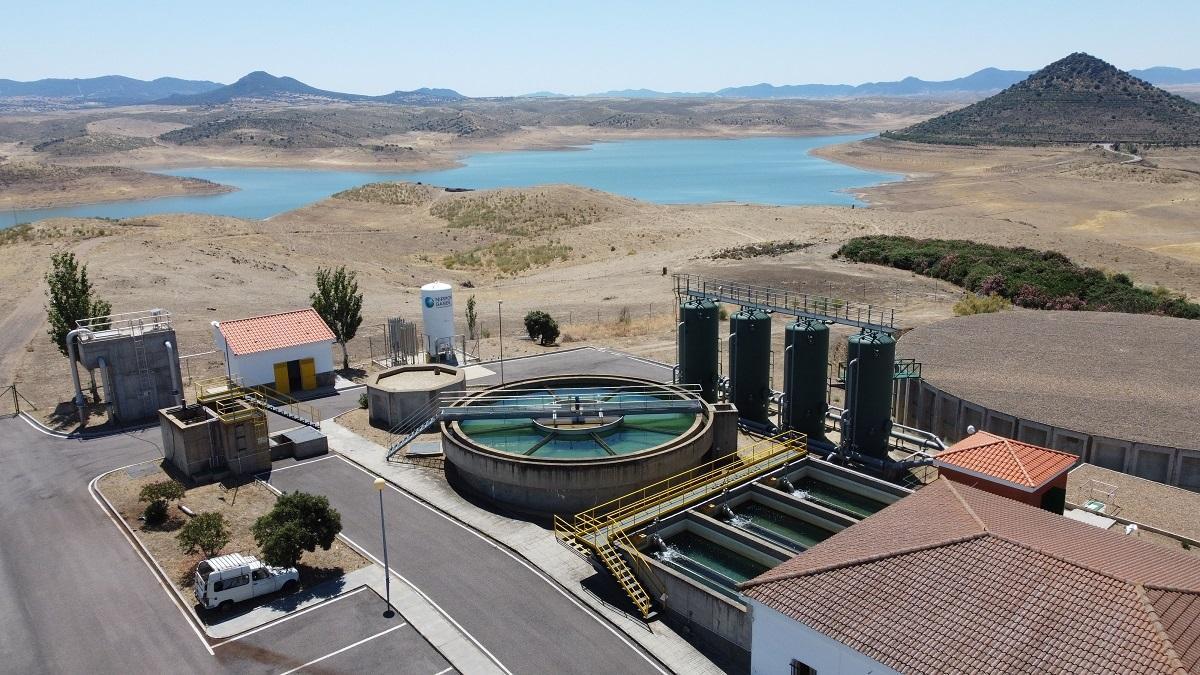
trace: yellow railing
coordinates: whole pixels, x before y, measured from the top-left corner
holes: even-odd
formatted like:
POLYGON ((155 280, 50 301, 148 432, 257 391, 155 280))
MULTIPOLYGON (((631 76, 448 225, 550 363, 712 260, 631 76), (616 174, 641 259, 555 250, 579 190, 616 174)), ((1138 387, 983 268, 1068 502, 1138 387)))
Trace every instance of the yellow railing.
POLYGON ((592 541, 601 530, 616 528, 626 530, 703 500, 716 493, 747 481, 805 455, 807 451, 804 434, 790 434, 785 437, 779 436, 768 438, 753 445, 648 486, 637 491, 610 501, 576 515, 572 524, 577 537, 594 548, 601 542, 592 541))

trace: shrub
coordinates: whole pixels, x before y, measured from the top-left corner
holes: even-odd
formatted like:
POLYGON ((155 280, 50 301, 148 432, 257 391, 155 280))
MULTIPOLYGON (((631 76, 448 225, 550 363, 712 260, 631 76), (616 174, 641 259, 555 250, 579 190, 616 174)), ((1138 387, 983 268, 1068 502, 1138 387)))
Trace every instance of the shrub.
POLYGON ((186 553, 193 554, 200 550, 207 559, 215 556, 231 539, 231 535, 227 527, 223 514, 216 512, 205 512, 197 515, 184 525, 177 535, 177 541, 181 550, 186 553))
POLYGON ((552 345, 560 334, 558 323, 547 313, 536 309, 526 314, 524 321, 526 331, 531 339, 539 342, 543 345, 552 345))
POLYGON ((369 399, 367 393, 361 393, 358 398, 358 404, 361 409, 367 409, 369 406, 369 399))
POLYGON ((164 500, 153 500, 145 508, 142 515, 144 521, 147 526, 153 527, 157 527, 166 522, 168 515, 168 503, 164 500))
POLYGON ((147 484, 140 490, 138 498, 139 502, 148 502, 142 516, 147 526, 156 527, 165 523, 168 517, 168 502, 180 499, 185 495, 186 490, 182 484, 174 480, 167 480, 147 484))
POLYGON ((1023 247, 1002 247, 961 240, 919 239, 900 236, 875 235, 854 238, 841 247, 835 255, 854 261, 884 265, 946 280, 984 297, 996 294, 1024 308, 1107 311, 1162 314, 1182 318, 1200 318, 1200 305, 1162 287, 1151 290, 1136 287, 1127 274, 1108 275, 1099 269, 1079 266, 1058 251, 1040 251, 1023 247))
POLYGON ((632 322, 631 312, 629 306, 622 306, 619 312, 617 324, 628 325, 632 322))
POLYGON ((303 551, 313 552, 318 545, 325 550, 329 549, 342 527, 339 513, 331 507, 327 498, 296 491, 281 496, 271 511, 257 519, 252 528, 253 535, 262 553, 264 561, 273 566, 294 567, 299 561, 303 551))
POLYGON ((953 307, 954 314, 958 316, 997 312, 1011 308, 1012 303, 1006 299, 994 293, 989 295, 983 296, 968 292, 953 307))

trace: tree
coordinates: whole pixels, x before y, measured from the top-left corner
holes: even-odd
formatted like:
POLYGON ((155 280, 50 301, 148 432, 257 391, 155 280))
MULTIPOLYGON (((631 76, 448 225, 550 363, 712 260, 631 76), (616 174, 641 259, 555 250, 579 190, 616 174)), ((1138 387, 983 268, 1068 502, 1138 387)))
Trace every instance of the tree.
POLYGON ((473 294, 468 299, 466 306, 466 319, 469 339, 476 339, 476 332, 478 320, 476 308, 476 300, 473 294))
POLYGON ((342 527, 339 513, 331 507, 327 498, 296 491, 281 496, 271 511, 257 519, 251 530, 262 553, 264 561, 273 566, 294 567, 299 561, 303 551, 313 552, 318 545, 325 550, 329 549, 342 527))
MULTIPOLYGON (((51 256, 51 269, 44 277, 48 287, 47 292, 49 303, 46 308, 50 327, 47 333, 63 355, 69 354, 65 338, 69 332, 77 327, 77 320, 111 315, 111 303, 94 297, 94 289, 87 275, 87 264, 80 265, 72 252, 61 252, 51 256)), ((95 326, 102 329, 108 326, 95 326)))
POLYGON ((139 491, 138 502, 148 502, 142 516, 147 526, 154 527, 159 526, 167 520, 168 510, 168 501, 181 499, 186 493, 185 487, 176 480, 167 480, 147 484, 139 491))
POLYGON ((355 272, 346 270, 345 265, 334 268, 318 268, 316 276, 317 291, 310 295, 313 307, 332 331, 343 352, 343 369, 349 369, 347 342, 355 337, 356 332, 362 321, 361 313, 363 298, 363 294, 359 293, 355 272))
POLYGON ((539 310, 535 310, 527 313, 524 319, 525 328, 530 338, 538 341, 543 345, 553 344, 560 334, 558 323, 547 313, 539 310))
POLYGON ((218 512, 204 512, 197 515, 184 525, 177 535, 177 541, 182 551, 191 555, 201 550, 206 558, 214 557, 225 546, 230 542, 231 538, 224 516, 218 512))

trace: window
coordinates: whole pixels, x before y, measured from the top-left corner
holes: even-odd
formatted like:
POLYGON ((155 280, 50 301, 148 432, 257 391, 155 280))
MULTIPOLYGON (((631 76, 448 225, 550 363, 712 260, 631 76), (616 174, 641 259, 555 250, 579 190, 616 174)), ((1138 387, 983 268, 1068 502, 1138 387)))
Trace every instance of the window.
POLYGON ((793 659, 791 662, 791 667, 790 669, 791 675, 817 675, 817 670, 798 660, 793 659))
POLYGON ((250 579, 249 575, 240 575, 240 576, 219 581, 215 583, 214 591, 218 592, 231 589, 240 586, 248 584, 250 579))
POLYGON ((266 569, 262 568, 258 568, 253 571, 252 576, 254 581, 260 581, 268 578, 268 573, 266 569))

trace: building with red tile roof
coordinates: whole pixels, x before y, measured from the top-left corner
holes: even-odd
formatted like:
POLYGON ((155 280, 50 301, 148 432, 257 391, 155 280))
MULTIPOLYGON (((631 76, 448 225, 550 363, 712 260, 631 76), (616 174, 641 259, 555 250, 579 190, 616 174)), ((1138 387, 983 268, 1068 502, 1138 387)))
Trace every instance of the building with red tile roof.
POLYGON ((1039 506, 1061 514, 1065 500, 1067 473, 1080 460, 1076 455, 1015 440, 982 431, 978 431, 936 455, 933 462, 942 476, 1035 506, 1039 506))
POLYGON ((331 346, 335 341, 334 334, 313 308, 213 323, 213 335, 217 350, 225 354, 228 374, 248 386, 266 385, 285 393, 331 385, 335 379, 331 346))
POLYGON ((1200 558, 1091 526, 954 481, 942 478, 743 585, 742 590, 751 607, 753 624, 752 673, 891 673, 1197 673, 1200 666, 1200 558))

